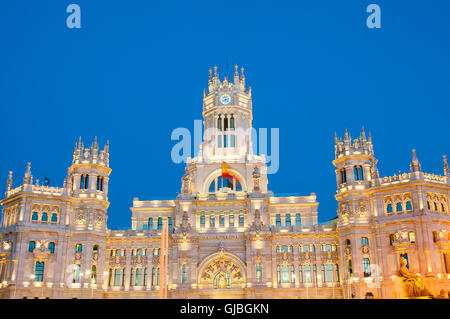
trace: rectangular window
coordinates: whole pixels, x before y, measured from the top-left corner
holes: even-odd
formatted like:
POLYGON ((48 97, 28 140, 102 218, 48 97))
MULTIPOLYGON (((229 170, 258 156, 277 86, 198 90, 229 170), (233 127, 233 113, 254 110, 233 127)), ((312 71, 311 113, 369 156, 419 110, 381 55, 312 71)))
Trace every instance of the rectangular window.
POLYGON ((239 216, 239 226, 244 226, 244 216, 242 212, 241 212, 239 216))
POLYGON ((301 226, 301 216, 300 214, 296 214, 296 226, 301 226))
POLYGON ((230 226, 234 226, 234 214, 231 214, 229 217, 229 224, 230 226))
POLYGON ((211 214, 210 217, 210 227, 214 228, 215 226, 215 218, 213 214, 211 214))
POLYGON ((222 135, 218 135, 217 138, 217 146, 218 148, 222 148, 222 135))
POLYGON ((326 281, 328 282, 332 282, 333 280, 333 265, 331 264, 327 264, 326 267, 326 281))
POLYGON ((224 213, 221 213, 219 219, 220 228, 221 227, 223 227, 225 223, 224 213))
POLYGON ((278 214, 276 216, 276 226, 279 227, 281 226, 281 216, 282 215, 278 214))
POLYGON ((233 148, 235 147, 235 135, 230 135, 230 147, 233 148))
POLYGON ((415 233, 413 232, 409 232, 409 239, 410 243, 415 243, 415 233))
POLYGON ((286 214, 285 217, 286 226, 291 226, 291 216, 290 214, 286 214))
POLYGON ((228 135, 224 135, 224 148, 227 148, 228 146, 228 135))
POLYGON ((302 267, 303 266, 299 265, 299 283, 303 283, 303 274, 302 267))
POLYGON ((289 266, 287 265, 283 265, 282 268, 282 273, 281 275, 282 283, 288 283, 290 282, 289 275, 289 266))
POLYGON ((44 269, 44 262, 36 262, 35 267, 35 276, 34 280, 37 282, 41 282, 43 281, 44 269))
POLYGON ((257 263, 256 266, 256 280, 257 282, 261 282, 262 280, 262 270, 261 263, 257 263))
POLYGON ((205 214, 203 211, 200 216, 200 221, 201 227, 204 227, 205 225, 205 214))

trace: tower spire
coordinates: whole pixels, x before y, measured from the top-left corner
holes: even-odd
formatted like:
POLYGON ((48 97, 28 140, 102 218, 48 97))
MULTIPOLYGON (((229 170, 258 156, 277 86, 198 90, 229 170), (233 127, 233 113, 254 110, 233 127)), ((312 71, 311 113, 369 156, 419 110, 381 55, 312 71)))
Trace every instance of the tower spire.
POLYGON ((414 148, 412 151, 412 160, 410 164, 411 173, 412 172, 420 172, 421 170, 421 166, 416 154, 416 150, 414 148))

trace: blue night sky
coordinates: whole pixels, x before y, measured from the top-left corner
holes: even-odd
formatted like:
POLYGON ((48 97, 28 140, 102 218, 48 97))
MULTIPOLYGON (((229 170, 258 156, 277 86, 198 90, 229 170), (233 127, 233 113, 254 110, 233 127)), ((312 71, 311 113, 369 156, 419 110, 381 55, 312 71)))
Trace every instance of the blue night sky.
POLYGON ((194 119, 201 119, 203 90, 207 86, 208 69, 217 63, 220 75, 232 75, 234 63, 245 67, 247 83, 253 90, 254 128, 280 128, 280 168, 277 174, 269 176, 269 187, 275 194, 298 193, 305 195, 316 192, 319 203, 319 221, 325 221, 336 216, 334 160, 334 132, 341 136, 347 127, 354 138, 359 135, 361 126, 372 133, 375 151, 381 176, 408 171, 412 148, 416 148, 424 172, 442 174, 442 154, 450 154, 448 127, 450 97, 450 0, 346 1, 159 1, 17 0, 0 2, 0 87, 1 125, 0 192, 5 192, 8 170, 14 170, 14 188, 21 184, 27 161, 31 161, 34 179, 49 176, 52 186, 61 186, 72 159, 74 145, 80 135, 88 147, 97 135, 101 148, 110 139, 110 146, 109 227, 130 227, 133 196, 141 199, 174 198, 180 191, 184 165, 172 163, 170 153, 175 142, 170 139, 172 129, 183 126, 193 131, 194 119), (82 29, 66 28, 66 6, 76 2, 82 9, 82 29), (366 8, 371 2, 381 6, 381 29, 368 29, 366 8))

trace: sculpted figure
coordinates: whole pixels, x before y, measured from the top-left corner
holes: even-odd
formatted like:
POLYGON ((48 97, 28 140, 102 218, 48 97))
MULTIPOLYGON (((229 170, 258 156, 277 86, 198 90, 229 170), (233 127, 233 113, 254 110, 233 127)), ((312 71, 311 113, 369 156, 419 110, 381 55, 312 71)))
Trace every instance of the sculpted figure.
POLYGON ((424 284, 422 280, 419 276, 412 274, 406 266, 407 264, 407 260, 401 256, 400 262, 400 266, 399 275, 406 290, 407 294, 411 297, 432 296, 432 294, 426 289, 424 284))

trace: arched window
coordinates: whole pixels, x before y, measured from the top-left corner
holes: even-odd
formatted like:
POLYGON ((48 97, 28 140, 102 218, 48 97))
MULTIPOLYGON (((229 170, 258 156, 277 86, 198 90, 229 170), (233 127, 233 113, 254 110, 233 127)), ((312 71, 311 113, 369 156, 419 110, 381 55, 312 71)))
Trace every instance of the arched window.
POLYGON ((136 268, 136 275, 135 282, 135 286, 142 286, 142 268, 136 268))
POLYGON ((326 278, 325 267, 323 263, 321 266, 321 270, 322 282, 326 282, 326 278))
POLYGON ((114 286, 120 286, 121 276, 121 269, 118 268, 114 270, 114 286))
POLYGON ((218 116, 217 125, 218 131, 222 131, 222 116, 220 113, 218 116))
POLYGON ((291 216, 290 214, 286 214, 285 217, 286 222, 286 226, 291 226, 291 216))
POLYGON ((332 249, 331 245, 330 244, 326 244, 325 247, 325 251, 331 251, 332 249))
POLYGON ((147 279, 148 275, 147 272, 147 268, 145 268, 144 271, 144 281, 143 285, 146 286, 147 286, 147 279))
POLYGON ((434 202, 434 211, 436 212, 440 211, 438 210, 438 206, 437 202, 434 202))
POLYGON ((134 270, 132 267, 130 270, 130 286, 134 286, 134 270))
POLYGON ((402 212, 402 203, 401 202, 397 202, 396 207, 396 211, 398 212, 402 212))
POLYGON ((80 264, 76 264, 74 268, 73 284, 74 283, 78 283, 80 282, 81 266, 80 264))
POLYGON ((312 283, 312 281, 311 266, 309 264, 305 264, 307 265, 304 265, 304 279, 306 283, 312 283))
POLYGON ((333 282, 333 265, 331 264, 327 264, 326 267, 326 281, 329 282, 333 282))
POLYGON ((411 201, 407 201, 406 204, 406 209, 407 211, 411 211, 412 209, 412 205, 411 201))
POLYGON ((409 263, 408 254, 406 253, 402 253, 404 254, 400 254, 400 258, 402 258, 406 259, 407 263, 406 262, 406 266, 409 270, 409 263))
POLYGON ((87 175, 86 174, 85 179, 84 189, 88 189, 89 185, 89 175, 87 175))
POLYGON ((368 238, 366 237, 362 237, 361 240, 361 245, 363 246, 367 246, 369 245, 368 240, 368 238))
POLYGON ((85 178, 84 175, 81 175, 80 184, 80 189, 83 189, 84 187, 85 182, 85 178))
POLYGON ((297 213, 296 216, 296 226, 301 226, 301 215, 297 213))
POLYGON ((227 173, 223 173, 223 174, 212 181, 209 187, 209 192, 213 192, 222 190, 224 188, 235 191, 242 191, 242 186, 238 179, 235 177, 227 173))
POLYGON ((339 268, 338 264, 335 264, 335 282, 339 282, 339 268))
POLYGON ((429 200, 427 200, 427 206, 428 210, 431 210, 431 205, 429 200))
POLYGON ((51 223, 57 223, 58 219, 57 213, 52 213, 51 219, 51 223))
POLYGON ((355 181, 357 181, 364 180, 363 169, 363 167, 361 166, 354 166, 354 173, 355 181))
POLYGON ((42 212, 41 221, 43 222, 47 222, 48 220, 48 215, 45 211, 43 214, 42 212))
POLYGON ((224 131, 228 131, 228 116, 226 113, 224 116, 224 131))
POLYGON ((282 215, 278 214, 276 216, 276 225, 277 227, 281 226, 281 216, 282 215))
POLYGON ((35 265, 35 275, 34 280, 37 282, 41 282, 43 281, 44 271, 44 262, 36 262, 35 265))
POLYGON ((284 245, 282 246, 281 247, 281 252, 286 252, 287 254, 288 250, 288 246, 284 245))
POLYGON ((306 252, 310 252, 310 246, 308 245, 304 245, 303 247, 303 251, 306 252))
POLYGON ((38 212, 34 211, 32 214, 32 219, 30 220, 34 221, 38 221, 38 212))
POLYGON ((153 218, 150 217, 148 220, 148 229, 153 229, 153 218))
POLYGON ((159 217, 158 220, 157 228, 158 230, 162 230, 162 227, 163 221, 161 217, 159 217))
POLYGON ((216 180, 213 180, 210 185, 209 190, 209 192, 215 192, 216 190, 216 180))
POLYGON ((370 261, 368 258, 363 258, 363 269, 364 277, 369 277, 371 276, 370 261))
POLYGON ((231 114, 230 119, 230 130, 234 130, 235 128, 235 121, 234 114, 231 114))
POLYGON ((299 265, 299 283, 303 283, 303 276, 302 265, 299 265))
POLYGON ((294 265, 291 265, 291 274, 290 279, 291 277, 291 283, 295 283, 295 269, 294 265))
POLYGON ((220 212, 219 219, 219 225, 220 227, 224 227, 225 223, 225 221, 224 212, 220 212))
POLYGON ((288 283, 290 282, 289 277, 289 266, 287 265, 282 265, 281 275, 282 283, 288 283))
POLYGON ((446 213, 444 212, 446 212, 446 208, 444 204, 445 203, 441 203, 441 208, 442 212, 446 213))
POLYGON ((97 275, 96 270, 97 270, 96 265, 92 265, 91 272, 91 278, 90 282, 93 284, 97 283, 96 282, 96 273, 97 275))
POLYGON ((54 242, 50 242, 48 245, 49 252, 50 251, 53 255, 55 248, 55 244, 54 242))
POLYGON ((172 218, 170 217, 168 217, 168 229, 172 229, 172 218))
POLYGON ((33 252, 35 248, 36 245, 35 241, 30 241, 29 244, 28 250, 29 252, 33 252))
POLYGON ((340 170, 340 176, 341 184, 348 182, 346 180, 346 172, 345 168, 344 168, 340 170))
POLYGON ((317 268, 315 263, 313 266, 313 273, 314 281, 317 283, 318 282, 317 277, 317 268))
POLYGON ((346 239, 346 244, 347 248, 351 248, 351 243, 350 239, 346 239))
POLYGON ((138 256, 142 256, 143 254, 143 250, 141 249, 137 249, 136 255, 138 256))
POLYGON ((82 244, 76 244, 75 250, 76 252, 80 252, 81 254, 82 250, 82 244))
POLYGON ((117 249, 115 253, 115 256, 122 256, 122 250, 118 249, 117 249))
POLYGON ((387 205, 387 214, 389 214, 393 213, 393 210, 392 205, 393 204, 389 203, 387 205))

